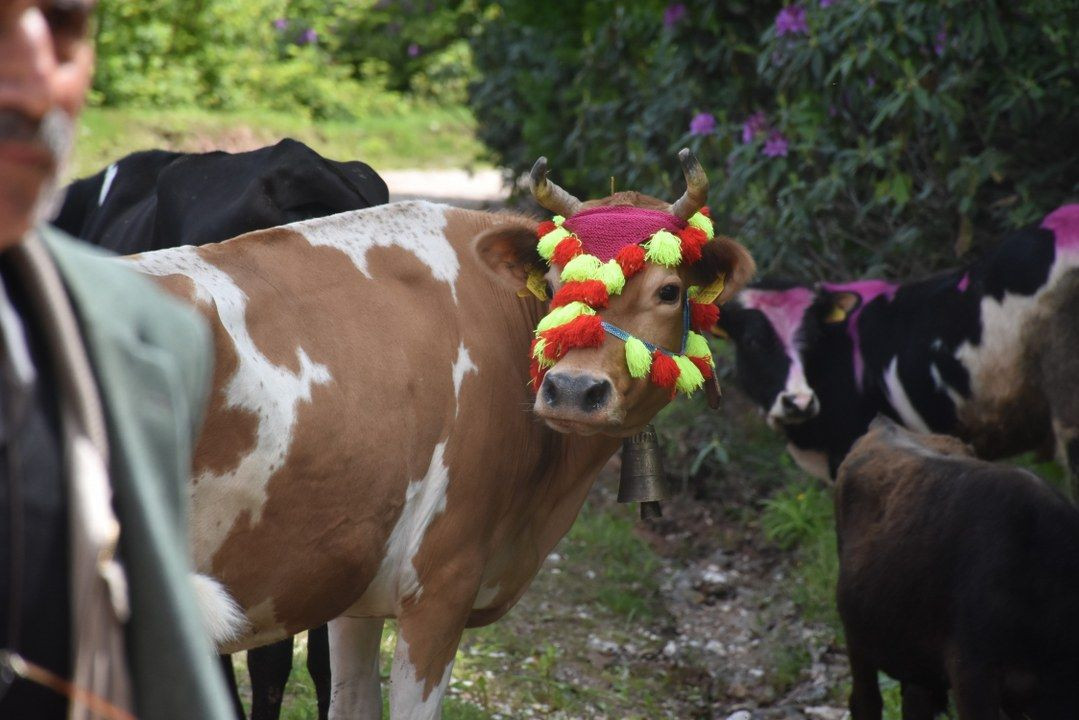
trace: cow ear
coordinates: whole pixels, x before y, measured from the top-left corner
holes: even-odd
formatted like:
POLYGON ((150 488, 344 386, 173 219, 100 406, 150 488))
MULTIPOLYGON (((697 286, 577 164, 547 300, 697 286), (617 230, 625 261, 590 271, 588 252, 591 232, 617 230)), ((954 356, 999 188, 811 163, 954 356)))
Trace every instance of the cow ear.
POLYGON ((861 304, 861 298, 858 294, 851 292, 842 291, 831 293, 831 298, 832 302, 827 315, 824 319, 824 323, 833 324, 843 322, 848 318, 849 314, 861 304))
POLYGON ((717 338, 725 340, 730 340, 730 335, 719 323, 715 323, 709 330, 712 335, 717 338))
POLYGON ((722 281, 722 290, 713 302, 722 304, 744 287, 756 272, 755 262, 744 246, 730 238, 718 235, 703 246, 700 260, 689 266, 689 283, 703 288, 720 286, 718 281, 722 281))
POLYGON ((505 225, 489 229, 477 235, 473 242, 473 249, 481 264, 498 282, 521 295, 534 294, 530 287, 535 284, 534 275, 545 264, 537 251, 537 240, 534 230, 518 225, 505 225), (530 284, 530 274, 534 278, 530 284))

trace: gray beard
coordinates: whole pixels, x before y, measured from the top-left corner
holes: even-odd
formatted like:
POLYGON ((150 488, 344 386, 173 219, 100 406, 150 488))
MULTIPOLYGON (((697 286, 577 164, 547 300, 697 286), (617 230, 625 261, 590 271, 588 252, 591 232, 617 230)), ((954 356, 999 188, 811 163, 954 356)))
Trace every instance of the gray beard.
POLYGON ((61 185, 61 179, 65 176, 74 142, 75 123, 63 110, 53 109, 43 119, 38 132, 44 145, 48 148, 54 158, 54 172, 41 189, 32 216, 34 225, 50 221, 56 217, 60 210, 65 194, 64 189, 61 185))

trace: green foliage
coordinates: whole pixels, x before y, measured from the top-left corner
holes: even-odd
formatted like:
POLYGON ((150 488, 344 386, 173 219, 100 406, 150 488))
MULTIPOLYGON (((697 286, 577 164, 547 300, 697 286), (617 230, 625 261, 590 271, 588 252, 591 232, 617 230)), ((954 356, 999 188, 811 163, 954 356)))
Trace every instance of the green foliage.
POLYGON ((817 483, 810 482, 805 484, 784 486, 764 503, 764 511, 761 516, 761 524, 767 538, 778 545, 783 549, 788 550, 832 529, 833 510, 830 493, 820 487, 817 483))
POLYGON ((1074 52, 1078 32, 1070 0, 911 3, 894 0, 803 0, 804 27, 795 21, 782 35, 777 31, 781 2, 675 3, 598 1, 570 14, 557 4, 503 0, 473 42, 474 60, 482 77, 470 94, 483 139, 501 164, 523 173, 540 154, 549 156, 556 180, 581 197, 604 195, 613 174, 618 186, 670 198, 681 192, 674 152, 685 143, 694 148, 711 174, 713 209, 721 227, 740 233, 765 270, 836 276, 875 273, 903 274, 946 265, 959 253, 1039 217, 1079 190, 1079 167, 1071 159, 1079 148, 1079 54, 1074 52), (665 24, 664 14, 683 6, 685 15, 665 24))
POLYGON ((448 104, 462 100, 470 66, 464 30, 476 21, 479 3, 473 0, 435 3, 327 0, 102 0, 98 13, 97 49, 98 63, 93 99, 99 105, 167 108, 188 107, 233 111, 257 108, 296 113, 315 119, 351 119, 382 111, 406 90, 408 99, 448 104))

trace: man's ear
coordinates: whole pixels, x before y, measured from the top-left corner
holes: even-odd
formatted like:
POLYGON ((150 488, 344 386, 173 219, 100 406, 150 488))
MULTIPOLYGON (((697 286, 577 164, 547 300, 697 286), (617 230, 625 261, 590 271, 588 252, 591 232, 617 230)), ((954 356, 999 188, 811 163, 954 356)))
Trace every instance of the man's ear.
POLYGON ((824 323, 833 324, 845 321, 851 312, 857 308, 862 302, 861 297, 856 293, 844 291, 830 293, 831 299, 831 303, 827 314, 824 319, 824 323))
POLYGON ((482 266, 500 283, 511 290, 520 293, 526 289, 530 271, 544 268, 544 263, 537 250, 537 240, 534 229, 518 225, 503 225, 485 231, 476 236, 473 242, 473 249, 482 266))
POLYGON ((717 236, 702 247, 702 258, 689 267, 690 283, 704 287, 710 286, 722 276, 724 288, 714 302, 722 304, 744 287, 756 272, 755 262, 745 247, 728 237, 717 236))

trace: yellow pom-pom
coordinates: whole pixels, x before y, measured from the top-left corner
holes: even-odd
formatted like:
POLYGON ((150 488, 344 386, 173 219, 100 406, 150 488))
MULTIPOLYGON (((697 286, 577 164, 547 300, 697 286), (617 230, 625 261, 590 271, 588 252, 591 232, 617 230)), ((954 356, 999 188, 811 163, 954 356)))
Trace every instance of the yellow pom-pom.
POLYGON ((582 254, 575 257, 566 264, 561 273, 561 280, 564 282, 581 281, 598 279, 598 273, 602 264, 600 260, 592 255, 586 254, 582 254))
POLYGON ((543 236, 539 241, 537 247, 537 251, 541 257, 549 263, 556 247, 562 240, 571 235, 570 232, 561 227, 557 227, 543 236))
POLYGON ((625 350, 626 360, 631 378, 641 378, 646 376, 650 372, 652 360, 652 355, 643 342, 634 337, 630 336, 625 342, 625 350))
POLYGON ((611 260, 599 267, 596 273, 596 278, 604 283, 609 295, 617 295, 621 293, 625 284, 625 277, 621 267, 616 261, 611 260))
POLYGON ((695 391, 703 387, 704 382, 704 378, 701 372, 693 362, 684 355, 671 355, 680 372, 676 382, 676 389, 687 395, 691 395, 695 391))
POLYGON ((567 323, 582 315, 593 315, 597 312, 587 305, 578 301, 574 301, 563 306, 553 309, 539 321, 535 331, 537 336, 544 331, 567 323))
POLYGON ((698 228, 704 232, 709 240, 714 239, 714 226, 712 220, 703 214, 699 212, 691 217, 688 222, 691 226, 698 228))
POLYGON ((685 355, 695 357, 707 357, 711 363, 712 360, 711 351, 706 339, 701 335, 695 332, 691 331, 687 334, 686 350, 685 355))
POLYGON ((681 241, 677 236, 665 230, 659 230, 647 241, 643 245, 646 251, 645 257, 647 261, 668 267, 677 267, 681 262, 682 257, 681 250, 681 241))

